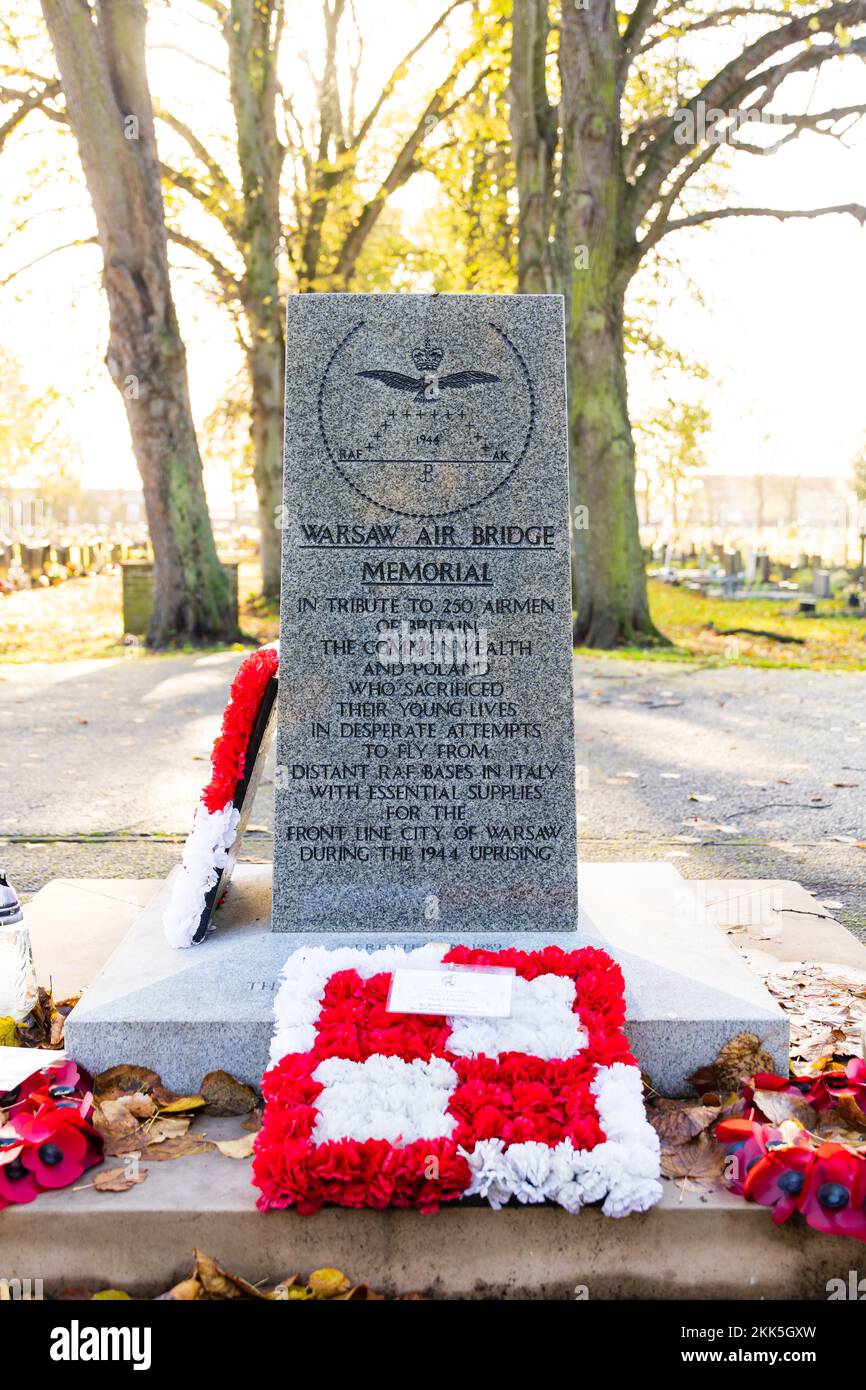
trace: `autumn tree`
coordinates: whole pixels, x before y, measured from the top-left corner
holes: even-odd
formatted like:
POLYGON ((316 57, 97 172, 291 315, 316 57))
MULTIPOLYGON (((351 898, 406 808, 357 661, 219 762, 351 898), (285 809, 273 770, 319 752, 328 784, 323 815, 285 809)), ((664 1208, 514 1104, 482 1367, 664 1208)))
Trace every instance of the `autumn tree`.
POLYGON ((547 0, 514 0, 510 94, 515 177, 519 198, 520 288, 562 292, 566 298, 572 503, 589 508, 589 527, 574 531, 575 642, 600 647, 658 638, 649 614, 635 498, 635 452, 627 400, 624 330, 625 297, 638 268, 663 240, 679 230, 733 217, 809 218, 838 213, 866 221, 866 208, 856 205, 790 209, 730 206, 722 198, 711 169, 729 156, 763 157, 807 131, 835 135, 866 112, 866 103, 823 110, 791 109, 786 100, 791 78, 866 53, 866 0, 827 4, 786 0, 743 6, 720 0, 638 0, 622 11, 610 0, 561 0, 551 25, 547 0), (681 57, 691 35, 715 31, 740 37, 733 57, 707 72, 681 57))
POLYGON ((328 0, 293 13, 306 32, 319 23, 323 45, 318 62, 308 61, 312 99, 307 113, 295 93, 284 91, 278 77, 280 48, 286 37, 284 0, 197 0, 223 36, 235 137, 226 158, 206 135, 164 109, 158 115, 179 138, 182 157, 165 157, 162 174, 169 185, 206 212, 215 224, 213 236, 193 236, 185 227, 182 203, 176 208, 171 227, 172 239, 199 255, 235 324, 248 372, 253 465, 259 512, 264 593, 276 596, 280 582, 279 532, 274 525, 282 484, 283 379, 285 355, 283 321, 285 292, 348 290, 356 286, 364 255, 394 193, 420 169, 437 143, 436 130, 480 82, 484 39, 478 31, 435 79, 424 81, 422 60, 435 38, 468 0, 453 0, 442 9, 388 75, 367 110, 359 109, 356 89, 366 47, 353 6, 345 0, 328 0), (421 90, 410 118, 382 139, 390 106, 411 78, 421 90), (340 68, 349 70, 341 86, 340 68))
MULTIPOLYGON (((142 0, 42 0, 42 9, 56 59, 63 96, 63 114, 75 136, 96 222, 110 322, 107 366, 123 398, 143 490, 154 555, 154 607, 147 639, 150 646, 232 639, 237 635, 224 571, 217 558, 204 491, 201 461, 190 407, 185 350, 178 329, 169 276, 159 163, 145 63, 145 9, 142 0)), ((39 83, 31 95, 25 92, 11 118, 23 119, 28 104, 45 106, 45 96, 54 97, 56 84, 39 83)))

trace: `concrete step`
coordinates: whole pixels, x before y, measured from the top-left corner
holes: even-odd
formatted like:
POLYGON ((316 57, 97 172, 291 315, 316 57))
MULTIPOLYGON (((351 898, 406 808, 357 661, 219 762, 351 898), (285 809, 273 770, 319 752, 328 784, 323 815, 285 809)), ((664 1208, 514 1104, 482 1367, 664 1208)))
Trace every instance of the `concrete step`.
MULTIPOLYGON (((0 1269, 6 1278, 42 1278, 47 1295, 69 1288, 117 1287, 141 1296, 163 1292, 189 1273, 192 1248, 204 1249, 227 1269, 255 1282, 331 1265, 385 1293, 423 1292, 445 1298, 502 1297, 574 1298, 582 1285, 591 1299, 618 1298, 825 1299, 827 1281, 863 1267, 864 1246, 852 1239, 816 1235, 795 1217, 788 1226, 774 1227, 769 1212, 724 1192, 698 1193, 666 1181, 663 1201, 649 1213, 614 1221, 592 1207, 574 1216, 552 1207, 514 1207, 495 1212, 483 1206, 445 1209, 437 1215, 328 1209, 307 1218, 292 1212, 257 1213, 247 1163, 210 1153, 149 1165, 147 1180, 122 1195, 70 1189, 42 1195, 30 1206, 7 1209, 0 1217, 0 1269)), ((195 1128, 213 1139, 238 1133, 238 1121, 201 1120, 195 1128)))
MULTIPOLYGON (((218 927, 203 945, 178 952, 165 943, 160 919, 168 884, 152 899, 94 979, 67 1023, 67 1044, 74 1055, 94 1072, 124 1059, 154 1067, 175 1090, 194 1090, 204 1072, 220 1066, 256 1085, 267 1063, 274 989, 288 954, 300 944, 334 945, 341 939, 328 932, 295 936, 270 930, 270 866, 238 865, 227 900, 217 915, 218 927)), ((622 966, 626 982, 627 1030, 636 1056, 658 1090, 670 1097, 687 1092, 687 1076, 713 1058, 725 1040, 742 1030, 758 1034, 781 1068, 788 1063, 788 1025, 782 1013, 670 863, 598 863, 580 865, 580 931, 553 938, 526 931, 488 941, 491 946, 517 945, 530 950, 554 941, 566 947, 589 944, 602 945, 622 966)), ((419 937, 359 930, 351 942, 368 947, 394 943, 410 945, 447 936, 419 937)), ((98 915, 66 913, 66 931, 74 942, 79 920, 93 939, 109 913, 100 905, 98 915)))
MULTIPOLYGON (((573 1217, 557 1209, 458 1207, 432 1217, 415 1213, 326 1210, 312 1217, 256 1211, 248 1164, 211 1153, 151 1165, 146 1182, 121 1195, 66 1189, 0 1215, 0 1268, 5 1278, 42 1278, 48 1294, 66 1287, 120 1287, 137 1294, 157 1294, 188 1273, 194 1245, 250 1280, 272 1279, 330 1264, 384 1292, 424 1291, 443 1297, 572 1297, 585 1286, 591 1298, 648 1298, 825 1299, 827 1281, 862 1267, 864 1246, 854 1240, 816 1235, 797 1219, 775 1228, 769 1213, 723 1191, 693 1191, 666 1180, 663 1200, 651 1213, 614 1222, 592 1208, 573 1217)), ((609 933, 608 948, 620 954, 629 936, 645 957, 656 951, 656 969, 685 982, 704 925, 735 928, 732 939, 789 963, 811 958, 866 973, 866 951, 795 883, 720 881, 684 886, 677 875, 636 875, 634 866, 584 865, 580 871, 584 930, 609 933), (668 937, 666 967, 651 941, 641 942, 640 926, 659 932, 657 895, 664 891, 672 917, 679 920, 688 956, 679 960, 668 937), (646 896, 634 923, 625 880, 646 896)), ((80 880, 49 884, 27 907, 41 980, 52 974, 59 996, 83 988, 162 886, 151 880, 80 880)), ((267 888, 258 869, 235 896, 242 913, 251 914, 250 889, 265 909, 267 888)), ((238 1134, 238 1121, 202 1120, 195 1127, 213 1139, 238 1134)), ((194 966, 198 949, 172 954, 182 974, 194 966)), ((637 1025, 646 1006, 632 991, 629 1014, 637 1025)), ((728 958, 715 940, 709 971, 728 958)), ((665 1027, 681 1025, 671 1000, 665 1027)))

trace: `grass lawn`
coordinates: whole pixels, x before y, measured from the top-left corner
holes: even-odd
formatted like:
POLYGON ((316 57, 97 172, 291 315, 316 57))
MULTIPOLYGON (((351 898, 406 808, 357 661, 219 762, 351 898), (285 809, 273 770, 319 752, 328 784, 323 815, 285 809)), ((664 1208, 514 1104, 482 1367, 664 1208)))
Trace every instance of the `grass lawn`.
POLYGON ((840 602, 820 602, 817 616, 798 615, 796 602, 709 599, 695 592, 651 580, 648 584, 652 617, 657 627, 669 638, 673 648, 651 649, 625 648, 612 655, 658 660, 689 660, 713 664, 730 663, 755 666, 848 670, 866 667, 866 619, 846 617, 840 602), (800 639, 802 643, 774 641, 771 637, 757 637, 741 633, 726 635, 725 629, 748 628, 800 639))
MULTIPOLYGON (((819 617, 797 616, 795 603, 707 599, 691 591, 649 581, 650 603, 654 621, 674 645, 662 649, 624 648, 609 655, 654 660, 683 660, 714 664, 733 662, 745 665, 800 667, 819 669, 862 669, 866 664, 866 620, 840 616, 841 606, 830 602, 819 604, 819 617), (741 634, 725 635, 718 630, 746 627, 802 639, 803 645, 741 634)), ((13 662, 69 660, 130 654, 122 639, 121 580, 116 576, 96 576, 45 589, 33 589, 0 598, 0 661, 13 662)), ((240 565, 240 625, 245 637, 258 642, 271 641, 278 635, 278 607, 256 598, 261 578, 256 565, 240 565)))
MULTIPOLYGON (((0 597, 0 661, 20 663, 32 661, 55 661, 130 655, 130 646, 123 643, 122 590, 120 576, 99 575, 81 579, 70 580, 51 588, 36 588, 0 597)), ((278 634, 279 622, 277 608, 254 599, 261 584, 258 565, 241 564, 239 575, 240 627, 245 636, 257 642, 272 641, 278 634)))

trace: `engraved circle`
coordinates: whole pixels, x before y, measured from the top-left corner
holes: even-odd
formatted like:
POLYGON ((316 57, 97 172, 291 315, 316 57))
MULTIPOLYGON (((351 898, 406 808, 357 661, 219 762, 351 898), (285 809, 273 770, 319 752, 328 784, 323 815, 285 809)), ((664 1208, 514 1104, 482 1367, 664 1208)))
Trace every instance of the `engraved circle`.
POLYGON ((486 334, 451 333, 445 340, 374 334, 363 320, 355 324, 333 350, 323 373, 317 400, 319 430, 327 455, 338 474, 360 498, 392 514, 421 519, 454 516, 489 499, 511 479, 527 452, 535 424, 535 391, 525 360, 506 332, 494 323, 485 324, 486 334))

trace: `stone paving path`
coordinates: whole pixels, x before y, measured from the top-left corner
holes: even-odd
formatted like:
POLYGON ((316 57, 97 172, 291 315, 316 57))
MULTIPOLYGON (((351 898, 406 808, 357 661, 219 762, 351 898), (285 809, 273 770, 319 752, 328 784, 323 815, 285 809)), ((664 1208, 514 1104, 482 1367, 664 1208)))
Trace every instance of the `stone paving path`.
MULTIPOLYGON (((854 931, 866 938, 866 842, 866 674, 696 666, 597 658, 577 661, 575 681, 581 852, 587 859, 671 859, 685 877, 797 878, 854 931)), ((152 657, 0 667, 0 864, 28 896, 51 877, 164 876, 175 862, 208 768, 209 751, 232 674, 243 653, 204 656, 152 657)), ((267 860, 271 855, 272 781, 260 789, 243 858, 267 860)))

